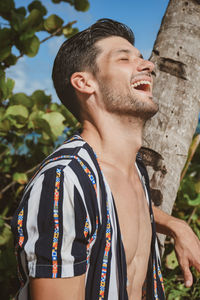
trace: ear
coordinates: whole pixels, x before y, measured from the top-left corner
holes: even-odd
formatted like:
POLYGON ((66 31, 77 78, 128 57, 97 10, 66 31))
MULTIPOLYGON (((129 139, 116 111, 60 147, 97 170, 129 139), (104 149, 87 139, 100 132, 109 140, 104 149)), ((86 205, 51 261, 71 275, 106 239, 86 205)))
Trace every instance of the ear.
POLYGON ((90 95, 91 94, 95 91, 94 90, 95 85, 91 74, 87 72, 76 72, 72 74, 71 79, 71 83, 74 88, 78 91, 82 93, 90 95))

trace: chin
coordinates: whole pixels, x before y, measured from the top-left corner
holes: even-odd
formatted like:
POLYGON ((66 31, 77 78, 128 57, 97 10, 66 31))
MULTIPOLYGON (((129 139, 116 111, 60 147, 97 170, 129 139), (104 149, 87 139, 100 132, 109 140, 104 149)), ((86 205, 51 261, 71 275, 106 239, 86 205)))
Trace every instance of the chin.
POLYGON ((149 119, 155 115, 158 111, 159 109, 158 104, 153 101, 153 97, 151 96, 147 97, 149 98, 145 97, 145 99, 138 99, 133 101, 132 103, 132 107, 130 111, 132 111, 132 115, 135 117, 137 117, 144 120, 145 121, 149 119))

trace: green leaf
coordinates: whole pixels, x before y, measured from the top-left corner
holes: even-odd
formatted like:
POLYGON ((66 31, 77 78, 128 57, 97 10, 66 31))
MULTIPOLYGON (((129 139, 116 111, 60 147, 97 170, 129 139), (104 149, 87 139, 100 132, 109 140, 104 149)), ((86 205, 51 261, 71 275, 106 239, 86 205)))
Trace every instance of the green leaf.
POLYGON ((30 13, 33 9, 37 9, 41 11, 39 12, 41 12, 43 16, 47 14, 47 9, 46 11, 45 5, 44 7, 40 1, 35 1, 31 2, 28 6, 28 9, 30 13))
POLYGON ((7 90, 7 98, 9 98, 11 96, 13 89, 15 85, 15 81, 13 79, 9 78, 7 78, 6 86, 7 90))
POLYGON ((193 226, 193 228, 195 232, 198 237, 199 240, 200 238, 200 231, 196 223, 194 223, 193 226))
POLYGON ((66 121, 69 127, 74 127, 76 126, 78 122, 71 112, 70 111, 66 109, 64 105, 62 105, 60 109, 60 111, 65 118, 66 121))
POLYGON ((1 136, 2 136, 6 135, 2 133, 7 133, 10 129, 11 125, 10 127, 10 123, 9 120, 4 120, 0 121, 0 128, 1 136))
POLYGON ((12 36, 12 30, 9 28, 2 28, 4 29, 0 29, 0 39, 1 49, 5 48, 5 47, 10 45, 12 36))
POLYGON ((4 63, 6 66, 7 67, 12 66, 10 65, 15 65, 17 61, 17 57, 11 53, 4 61, 4 63))
MULTIPOLYGON (((49 143, 52 139, 52 133, 47 134, 44 130, 42 133, 42 138, 40 139, 40 143, 45 144, 43 145, 48 145, 49 143)), ((51 133, 51 128, 50 131, 51 133)), ((49 127, 50 129, 50 126, 49 127)))
POLYGON ((12 126, 16 127, 18 129, 15 133, 15 135, 19 136, 22 134, 20 133, 22 132, 18 131, 24 127, 26 123, 26 119, 22 118, 24 117, 18 116, 14 116, 16 117, 8 117, 11 125, 12 126))
POLYGON ((195 189, 196 193, 199 193, 200 195, 200 179, 199 181, 195 183, 195 189))
POLYGON ((13 239, 12 234, 10 235, 9 233, 9 237, 10 237, 6 244, 2 247, 0 247, 0 274, 5 274, 3 278, 2 275, 0 277, 1 285, 3 282, 4 288, 4 293, 5 297, 2 298, 11 300, 13 297, 5 296, 7 295, 11 295, 13 286, 13 280, 16 276, 16 258, 14 254, 13 243, 13 239))
POLYGON ((193 200, 189 199, 187 200, 189 201, 187 201, 190 206, 196 206, 200 205, 200 194, 198 194, 197 198, 193 200))
POLYGON ((26 11, 25 7, 20 7, 14 10, 18 13, 16 14, 20 14, 25 17, 26 15, 26 11))
POLYGON ((4 119, 5 111, 6 109, 4 107, 0 107, 0 120, 3 120, 4 119))
POLYGON ((68 35, 72 34, 73 30, 73 28, 69 26, 70 27, 67 27, 63 28, 63 33, 65 37, 68 37, 68 35))
POLYGON ((84 12, 88 10, 90 6, 89 2, 86 0, 74 0, 74 5, 76 10, 78 11, 82 11, 84 12))
POLYGON ((43 117, 45 113, 43 111, 37 110, 39 111, 32 112, 29 117, 28 129, 29 128, 33 128, 35 131, 43 134, 44 131, 48 137, 48 139, 52 137, 52 134, 51 129, 49 124, 43 117))
POLYGON ((182 171, 181 177, 181 181, 183 179, 187 171, 191 161, 200 143, 200 134, 199 134, 194 137, 193 138, 192 142, 189 149, 188 154, 187 160, 184 167, 182 171))
POLYGON ((25 18, 23 14, 22 16, 22 14, 12 10, 11 13, 11 22, 10 20, 11 28, 12 28, 16 31, 19 32, 21 31, 23 22, 25 18))
POLYGON ((10 150, 8 146, 4 144, 0 144, 0 153, 2 158, 3 153, 5 156, 5 154, 9 154, 10 152, 10 150))
POLYGON ((5 71, 0 68, 0 79, 5 79, 5 71))
POLYGON ((6 79, 5 76, 5 74, 2 74, 2 76, 0 76, 0 96, 1 100, 5 100, 11 96, 12 95, 12 91, 14 87, 15 81, 9 78, 6 79))
POLYGON ((30 97, 29 97, 24 93, 16 93, 18 94, 14 94, 10 99, 10 104, 12 105, 16 105, 20 104, 28 108, 31 108, 34 104, 34 103, 30 97))
POLYGON ((15 81, 13 79, 9 78, 7 78, 6 86, 7 88, 7 97, 8 99, 11 95, 15 85, 15 81))
POLYGON ((63 123, 63 122, 65 119, 63 115, 58 112, 52 112, 44 114, 42 118, 47 121, 55 138, 56 138, 60 135, 61 135, 65 127, 63 123))
POLYGON ((169 269, 174 270, 178 265, 178 263, 174 249, 171 253, 166 256, 166 267, 169 269))
POLYGON ((21 173, 15 172, 13 175, 13 180, 21 184, 24 184, 28 182, 28 178, 26 173, 21 173))
POLYGON ((30 96, 34 103, 38 108, 42 108, 43 109, 45 105, 46 105, 50 104, 51 100, 51 96, 47 96, 44 91, 40 90, 37 90, 30 96))
POLYGON ((11 10, 15 8, 15 5, 13 0, 7 0, 5 1, 0 1, 0 9, 1 15, 6 14, 4 13, 9 13, 11 10))
POLYGON ((5 245, 10 239, 12 235, 10 228, 9 228, 6 226, 5 225, 2 234, 1 232, 0 239, 0 246, 5 245))
POLYGON ((21 34, 20 35, 19 39, 20 41, 24 41, 31 38, 35 35, 35 30, 31 28, 29 29, 23 33, 21 34))
POLYGON ((21 193, 24 189, 24 185, 22 183, 17 189, 15 193, 15 197, 17 198, 21 193))
POLYGON ((54 14, 50 15, 44 22, 44 27, 46 31, 50 32, 50 33, 55 31, 59 28, 61 27, 64 22, 60 17, 54 14))
POLYGON ((23 53, 30 57, 34 57, 38 52, 40 44, 40 42, 37 36, 35 35, 31 38, 27 39, 22 42, 23 47, 22 51, 25 52, 23 53))
POLYGON ((0 215, 0 228, 2 228, 3 227, 5 222, 4 221, 0 215))
POLYGON ((43 15, 41 11, 37 9, 34 8, 30 13, 28 17, 23 21, 21 29, 24 31, 30 28, 31 30, 34 27, 38 26, 41 23, 43 15))
POLYGON ((11 46, 8 46, 8 47, 0 49, 0 62, 4 61, 11 53, 11 46))
POLYGON ((55 111, 59 111, 60 105, 57 103, 51 103, 49 109, 51 110, 48 112, 55 111))
POLYGON ((29 121, 32 121, 37 118, 41 118, 44 114, 44 112, 40 110, 32 112, 29 116, 29 121))
POLYGON ((5 117, 10 116, 21 117, 23 119, 27 119, 29 114, 28 110, 25 106, 21 105, 11 105, 13 106, 9 106, 6 111, 5 116, 5 117))
POLYGON ((2 102, 5 98, 6 90, 7 92, 6 85, 5 72, 1 69, 0 70, 0 99, 2 102))
POLYGON ((50 125, 45 119, 41 118, 35 118, 34 123, 35 129, 39 132, 41 133, 41 131, 43 135, 45 132, 48 137, 49 138, 47 139, 52 138, 52 134, 50 125), (40 130, 37 130, 38 129, 40 130))
POLYGON ((79 32, 78 28, 74 27, 76 28, 71 28, 67 29, 69 28, 64 28, 63 31, 64 36, 68 38, 69 38, 78 33, 79 32))

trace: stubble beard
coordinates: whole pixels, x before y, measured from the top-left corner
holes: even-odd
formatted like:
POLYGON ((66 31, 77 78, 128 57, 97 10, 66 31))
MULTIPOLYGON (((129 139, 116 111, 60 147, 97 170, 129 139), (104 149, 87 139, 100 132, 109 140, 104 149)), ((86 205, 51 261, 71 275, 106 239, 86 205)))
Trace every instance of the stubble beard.
POLYGON ((117 91, 115 91, 108 86, 108 85, 101 81, 99 81, 99 86, 103 99, 106 110, 110 113, 116 114, 122 117, 123 115, 125 116, 137 118, 144 121, 145 124, 145 122, 156 114, 158 110, 158 105, 154 102, 152 101, 152 97, 148 97, 151 99, 151 103, 150 101, 140 100, 137 96, 130 93, 126 93, 126 95, 123 95, 117 91))

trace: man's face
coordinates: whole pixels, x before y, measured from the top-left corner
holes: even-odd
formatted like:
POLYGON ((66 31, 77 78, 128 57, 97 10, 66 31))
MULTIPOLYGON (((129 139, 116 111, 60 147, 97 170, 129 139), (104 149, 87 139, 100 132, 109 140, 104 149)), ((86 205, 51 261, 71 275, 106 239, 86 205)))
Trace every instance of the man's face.
POLYGON ((135 116, 145 120, 153 116, 158 110, 158 106, 152 101, 152 78, 151 73, 154 67, 153 63, 143 59, 139 51, 124 38, 115 36, 106 38, 97 42, 96 46, 102 50, 97 57, 96 62, 98 69, 96 76, 99 88, 99 94, 107 111, 121 115, 135 116))

